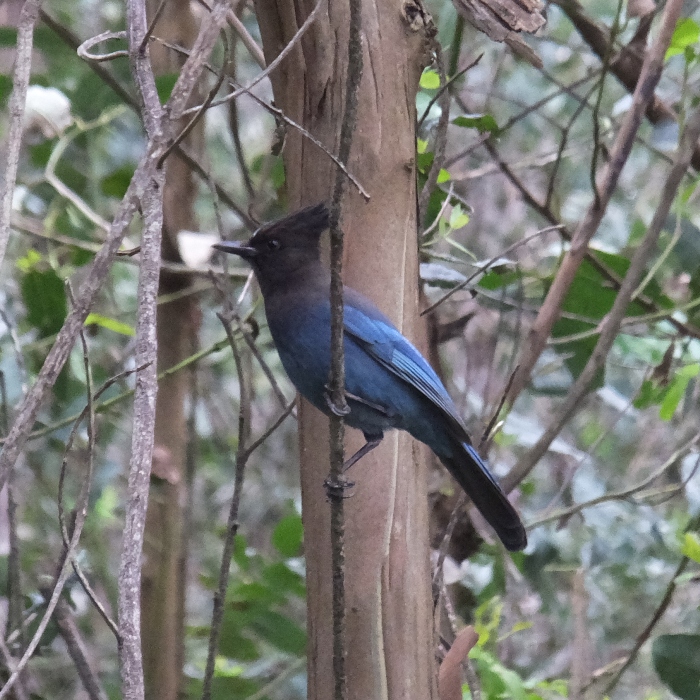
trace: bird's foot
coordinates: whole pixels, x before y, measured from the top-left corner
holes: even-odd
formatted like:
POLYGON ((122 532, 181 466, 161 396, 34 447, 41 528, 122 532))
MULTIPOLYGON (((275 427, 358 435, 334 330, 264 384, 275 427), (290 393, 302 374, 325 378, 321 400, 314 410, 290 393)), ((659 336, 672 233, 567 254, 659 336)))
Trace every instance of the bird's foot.
POLYGON ((324 398, 329 409, 332 414, 341 417, 343 417, 349 414, 351 409, 347 405, 344 401, 342 406, 338 406, 333 400, 328 385, 326 385, 324 393, 324 398))
POLYGON ((355 486, 355 482, 349 481, 342 477, 336 480, 329 476, 324 482, 324 486, 328 500, 346 499, 352 497, 353 494, 347 492, 355 486))

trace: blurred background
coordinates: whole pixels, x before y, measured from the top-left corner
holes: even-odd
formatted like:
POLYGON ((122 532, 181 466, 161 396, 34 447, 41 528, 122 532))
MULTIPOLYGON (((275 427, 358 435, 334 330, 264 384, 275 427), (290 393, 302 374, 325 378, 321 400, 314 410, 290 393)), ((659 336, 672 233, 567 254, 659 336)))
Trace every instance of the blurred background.
MULTIPOLYGON (((512 496, 530 532, 527 551, 510 556, 491 540, 479 518, 459 523, 443 569, 450 607, 459 625, 470 621, 481 635, 472 660, 483 698, 670 698, 697 698, 700 669, 699 506, 700 238, 696 171, 689 170, 678 191, 646 278, 587 397, 512 496)), ((525 41, 537 59, 525 59, 471 27, 448 0, 429 0, 451 85, 444 164, 420 226, 421 278, 426 306, 463 281, 470 281, 431 313, 432 356, 473 435, 480 436, 494 415, 567 245, 562 226, 573 232, 594 197, 593 174, 601 168, 633 98, 613 59, 623 48, 642 56, 655 3, 554 0, 543 8, 547 23, 525 41)), ((222 544, 233 490, 240 410, 253 439, 265 432, 295 395, 272 346, 257 288, 237 261, 212 259, 210 245, 222 236, 244 240, 252 226, 287 212, 281 131, 269 109, 271 85, 264 79, 248 94, 209 109, 182 146, 199 167, 198 175, 180 157, 169 172, 159 318, 159 371, 177 367, 161 384, 144 571, 144 619, 166 615, 181 622, 145 635, 146 671, 155 679, 165 645, 179 650, 180 697, 199 697, 222 544), (241 406, 239 378, 218 312, 222 288, 240 303, 240 367, 250 399, 241 406)), ((46 0, 37 26, 9 245, 0 278, 0 434, 5 435, 71 305, 66 280, 77 289, 128 186, 144 145, 126 58, 89 65, 74 50, 85 38, 125 26, 123 3, 46 0)), ((611 276, 587 259, 578 271, 531 381, 501 418, 488 458, 501 478, 523 458, 552 421, 597 341, 596 329, 615 301, 614 275, 622 276, 656 209, 686 115, 698 104, 700 17, 696 2, 686 2, 656 94, 668 109, 644 121, 592 245, 611 276)), ((292 414, 254 451, 247 466, 216 670, 215 697, 286 700, 305 697, 305 591, 296 424, 292 414)), ((87 395, 84 353, 77 344, 0 499, 0 627, 9 655, 19 658, 41 616, 62 545, 57 491, 65 458, 64 508, 74 507, 88 463, 87 428, 82 421, 66 454, 66 445, 87 395)), ((136 219, 85 327, 95 390, 115 379, 98 399, 94 480, 78 560, 97 597, 114 618, 131 426, 136 296, 140 223, 136 219)), ((70 648, 77 635, 107 698, 119 698, 117 648, 113 634, 75 576, 69 578, 60 607, 22 679, 26 697, 89 698, 70 648)), ((260 71, 260 38, 253 4, 239 0, 235 23, 213 57, 237 84, 248 84, 260 71)), ((441 108, 441 67, 434 63, 424 71, 417 102, 419 179, 424 182, 434 158, 441 108)), ((0 4, 0 136, 6 144, 19 1, 0 4)), ((438 465, 430 474, 433 541, 438 548, 456 500, 453 484, 438 465)), ((195 36, 202 5, 171 2, 157 34, 178 45, 195 36)), ((152 47, 162 99, 167 98, 183 58, 155 41, 152 47)), ((207 74, 195 105, 216 82, 207 74)), ((100 51, 125 48, 116 40, 100 45, 100 51)), ((7 676, 7 657, 1 656, 0 679, 7 676)))

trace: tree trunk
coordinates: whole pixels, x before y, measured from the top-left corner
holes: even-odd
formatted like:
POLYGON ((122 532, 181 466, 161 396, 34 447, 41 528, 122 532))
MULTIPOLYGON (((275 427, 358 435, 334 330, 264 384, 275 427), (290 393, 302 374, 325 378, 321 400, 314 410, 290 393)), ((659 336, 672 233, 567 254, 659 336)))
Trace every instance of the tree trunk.
MULTIPOLYGON (((182 678, 184 623, 186 536, 183 525, 187 492, 186 474, 187 426, 185 403, 189 390, 189 372, 179 372, 160 381, 156 415, 154 459, 144 546, 144 565, 142 575, 142 635, 146 694, 148 698, 160 700, 177 700, 182 678)), ((195 230, 194 205, 197 189, 190 170, 182 160, 171 156, 167 162, 164 204, 163 259, 181 263, 176 236, 180 230, 195 230)), ((158 370, 162 371, 176 364, 191 354, 199 323, 199 306, 193 297, 186 296, 160 305, 158 312, 158 370)), ((156 36, 189 48, 196 37, 199 25, 187 0, 177 0, 167 4, 155 28, 156 36)), ((151 47, 151 55, 156 75, 179 72, 184 58, 155 42, 151 47)), ((185 277, 161 271, 159 296, 184 291, 191 281, 185 277)), ((190 150, 201 150, 201 121, 185 141, 190 150)), ((157 0, 148 0, 149 22, 160 4, 157 0)))
MULTIPOLYGON (((352 469, 351 478, 357 483, 346 506, 347 695, 351 700, 416 698, 427 699, 435 696, 434 649, 428 545, 427 481, 424 454, 407 435, 394 433, 352 469)), ((409 338, 416 335, 418 319, 418 274, 415 172, 415 98, 433 27, 429 15, 413 0, 363 4, 364 73, 360 89, 358 117, 349 168, 372 196, 367 205, 350 184, 344 206, 342 223, 345 234, 345 282, 370 296, 409 338)), ((322 485, 329 469, 328 420, 308 404, 302 401, 300 418, 301 480, 307 568, 309 653, 309 700, 326 700, 333 696, 329 508, 322 485)), ((276 105, 320 140, 332 152, 337 152, 344 97, 349 13, 347 3, 333 1, 272 76, 276 105)), ((290 209, 329 198, 335 169, 328 157, 296 131, 289 128, 284 152, 290 209)), ((267 63, 287 44, 314 6, 310 0, 256 0, 267 63)), ((348 430, 347 453, 364 444, 360 432, 348 430)))

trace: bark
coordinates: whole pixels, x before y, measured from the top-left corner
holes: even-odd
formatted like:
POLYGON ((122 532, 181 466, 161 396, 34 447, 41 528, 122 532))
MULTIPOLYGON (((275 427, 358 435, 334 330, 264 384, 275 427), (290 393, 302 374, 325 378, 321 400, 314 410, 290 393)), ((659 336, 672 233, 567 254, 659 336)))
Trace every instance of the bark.
MULTIPOLYGON (((426 462, 408 435, 388 434, 381 446, 354 467, 349 477, 357 483, 345 509, 346 529, 347 673, 349 699, 430 698, 436 695, 428 552, 428 525, 426 462)), ((349 167, 372 197, 367 205, 353 187, 349 185, 341 219, 345 237, 345 282, 369 295, 409 338, 416 335, 418 316, 415 163, 415 96, 433 24, 421 5, 411 0, 396 4, 363 4, 363 71, 357 120, 349 167)), ((327 418, 302 401, 300 415, 301 481, 307 564, 309 699, 325 700, 333 695, 329 509, 323 487, 329 464, 327 418)), ((332 2, 272 76, 275 102, 287 116, 301 124, 333 152, 337 152, 347 63, 349 11, 347 4, 332 2)), ((289 209, 330 198, 335 167, 322 152, 296 132, 289 129, 284 151, 289 209)), ((280 52, 315 5, 310 1, 295 4, 292 0, 256 0, 257 10, 267 63, 280 52)), ((362 435, 349 428, 346 450, 349 455, 363 443, 362 435)))
MULTIPOLYGON (((147 697, 163 700, 177 700, 182 675, 186 576, 183 524, 186 499, 186 478, 187 426, 185 404, 189 389, 188 373, 180 372, 167 377, 160 382, 156 415, 153 475, 146 529, 142 586, 142 626, 144 669, 147 697)), ((176 236, 180 230, 197 230, 194 214, 194 202, 197 191, 191 169, 182 159, 172 157, 167 160, 163 208, 163 260, 181 263, 176 236)), ((189 355, 197 332, 199 311, 197 302, 189 296, 159 306, 157 327, 159 372, 175 365, 189 355)), ((199 24, 192 12, 191 3, 181 0, 167 2, 154 31, 155 36, 190 49, 196 37, 199 24)), ((155 42, 151 47, 152 61, 156 75, 179 73, 185 58, 155 42)), ((161 271, 159 296, 183 290, 191 282, 187 278, 161 271)), ((201 150, 201 126, 200 122, 183 144, 193 153, 201 150)), ((159 0, 148 0, 149 22, 160 4, 159 0)))

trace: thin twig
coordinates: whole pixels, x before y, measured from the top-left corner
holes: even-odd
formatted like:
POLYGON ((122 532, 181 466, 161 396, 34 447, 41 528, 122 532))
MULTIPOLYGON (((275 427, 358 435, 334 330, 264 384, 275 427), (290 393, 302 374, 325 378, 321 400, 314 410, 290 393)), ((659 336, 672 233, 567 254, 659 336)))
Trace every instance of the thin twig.
POLYGON ((632 496, 641 492, 676 464, 678 460, 692 449, 700 439, 700 432, 675 450, 667 460, 655 471, 636 485, 619 491, 608 493, 590 500, 551 513, 527 524, 526 528, 530 530, 550 522, 569 518, 587 509, 607 502, 623 500, 628 500, 632 496))
POLYGON ((306 657, 304 656, 296 659, 278 675, 254 693, 246 697, 245 700, 262 700, 267 697, 285 681, 303 668, 306 662, 306 657))
MULTIPOLYGON (((610 311, 599 325, 599 337, 595 347, 583 370, 572 386, 563 403, 557 410, 556 417, 534 446, 511 470, 503 481, 504 488, 508 491, 515 487, 531 470, 580 405, 591 382, 602 366, 616 337, 633 294, 643 276, 647 264, 653 253, 662 229, 693 154, 693 146, 700 136, 700 107, 688 120, 677 151, 675 161, 666 179, 656 211, 644 237, 635 251, 624 279, 610 311)), ((673 4, 682 5, 681 0, 669 0, 665 12, 673 11, 673 4)), ((666 22, 673 18, 673 13, 670 18, 666 16, 666 22)), ((670 28, 672 32, 675 21, 670 28)))
POLYGON ((645 58, 643 70, 633 97, 633 105, 627 113, 614 143, 609 161, 601 174, 598 185, 598 197, 591 204, 573 236, 570 247, 547 294, 544 304, 529 333, 528 342, 524 345, 519 362, 520 368, 513 385, 509 399, 512 404, 525 386, 536 362, 544 349, 552 328, 558 317, 562 301, 569 289, 577 271, 586 256, 589 242, 597 230, 619 181, 619 177, 631 151, 636 134, 641 124, 646 107, 652 98, 663 69, 663 60, 682 8, 682 0, 669 0, 664 9, 663 18, 657 39, 645 58))
POLYGON ((20 13, 17 35, 14 69, 12 79, 13 88, 9 104, 9 125, 5 158, 6 164, 2 187, 3 191, 0 209, 0 266, 2 265, 9 240, 12 205, 16 181, 23 130, 23 121, 32 60, 33 34, 42 0, 25 0, 20 13))
POLYGON ((168 157, 181 144, 196 125, 205 115, 207 110, 212 103, 221 86, 226 79, 226 70, 229 60, 229 48, 225 33, 221 32, 225 51, 223 59, 223 67, 219 74, 215 83, 208 92, 207 96, 203 103, 197 109, 190 120, 179 132, 172 142, 161 156, 158 163, 158 167, 161 168, 168 157))
POLYGON ((98 677, 89 660, 89 650, 83 639, 78 626, 72 616, 67 600, 61 599, 57 604, 54 614, 54 620, 80 678, 84 688, 90 700, 107 700, 108 697, 98 677))
MULTIPOLYGON (((439 174, 444 165, 451 100, 449 91, 445 89, 438 92, 438 102, 440 106, 441 112, 436 129, 433 149, 434 157, 425 183, 419 197, 418 206, 418 216, 419 226, 423 225, 427 211, 427 207, 438 180, 439 174)), ((441 87, 447 87, 447 83, 441 45, 436 40, 434 44, 435 60, 440 78, 441 87)))
POLYGON ((477 267, 474 273, 451 289, 437 301, 421 312, 421 316, 431 313, 439 306, 457 292, 467 287, 475 278, 489 269, 500 260, 521 246, 546 233, 556 230, 560 230, 564 225, 561 224, 553 226, 545 227, 514 243, 482 265, 477 267))
POLYGON ((224 614, 224 607, 230 574, 230 563, 234 552, 235 540, 239 525, 238 517, 247 457, 245 450, 249 428, 246 418, 250 410, 250 394, 248 381, 243 371, 240 353, 229 321, 224 314, 218 313, 218 317, 224 327, 234 358, 238 378, 240 394, 238 424, 238 443, 236 461, 234 487, 229 512, 217 588, 214 594, 213 606, 207 658, 202 687, 202 700, 210 700, 214 675, 217 650, 224 614))
MULTIPOLYGON (((95 423, 96 403, 100 396, 118 381, 138 371, 140 368, 125 371, 111 378, 101 386, 98 391, 93 393, 92 382, 92 376, 84 332, 81 330, 80 337, 82 346, 88 396, 86 405, 80 413, 73 417, 74 425, 67 442, 59 478, 57 503, 60 529, 65 548, 69 548, 69 535, 63 508, 63 494, 65 477, 67 472, 67 456, 77 435, 77 431, 83 420, 88 417, 89 456, 90 460, 88 474, 92 473, 92 461, 94 457, 94 443, 96 439, 96 427, 95 423)), ((71 564, 85 592, 102 618, 115 636, 119 640, 118 627, 96 595, 75 557, 71 557, 71 564)))
MULTIPOLYGON (((217 106, 226 102, 237 99, 240 95, 247 94, 255 86, 265 78, 269 76, 281 63, 299 42, 303 36, 310 27, 317 17, 326 0, 318 0, 314 8, 302 25, 273 61, 265 68, 264 61, 261 65, 263 71, 256 76, 247 86, 237 88, 233 92, 218 100, 212 102, 211 106, 217 106)), ((186 113, 198 110, 200 107, 192 107, 184 113, 186 113)), ((235 81, 231 82, 235 85, 235 81)))
POLYGON ((436 93, 431 99, 426 107, 417 124, 416 131, 420 130, 433 105, 442 97, 443 92, 447 90, 452 86, 454 82, 479 63, 484 54, 480 54, 464 68, 455 73, 441 85, 436 93))
POLYGON ((244 44, 249 51, 251 55, 261 68, 265 68, 265 58, 262 50, 250 34, 243 23, 235 13, 233 9, 230 9, 226 17, 228 23, 241 39, 244 44))
MULTIPOLYGON (((624 672, 629 668, 636 658, 642 646, 650 637, 652 632, 670 605, 678 585, 678 579, 684 572, 690 562, 689 558, 684 556, 680 561, 670 580, 663 597, 649 622, 638 636, 630 653, 621 667, 610 681, 602 695, 607 697, 616 686, 624 672)), ((696 516, 690 522, 686 528, 686 532, 696 531, 700 523, 700 517, 696 516)))
MULTIPOLYGON (((205 348, 158 374, 158 382, 194 364, 205 357, 221 350, 227 345, 227 340, 223 339, 205 348)), ((77 413, 34 431, 27 436, 29 440, 37 439, 72 424, 81 414, 77 413)), ((98 414, 103 412, 134 395, 134 389, 130 389, 97 404, 95 409, 98 414)), ((142 366, 135 369, 120 373, 108 381, 106 385, 98 393, 102 393, 106 387, 132 373, 140 370, 142 366)), ((4 441, 0 439, 0 446, 4 441)))
POLYGON ((330 293, 331 319, 329 397, 333 410, 329 420, 330 470, 326 489, 330 504, 330 541, 332 557, 332 611, 333 645, 332 663, 334 686, 334 700, 344 700, 347 696, 347 681, 345 668, 346 654, 345 565, 344 535, 345 531, 344 506, 346 481, 343 474, 344 452, 344 417, 348 412, 345 393, 344 310, 342 265, 343 261, 343 232, 340 226, 342 203, 346 184, 344 167, 349 161, 357 117, 358 96, 363 70, 362 39, 362 0, 349 0, 350 20, 348 43, 348 57, 345 87, 345 103, 339 142, 338 161, 344 166, 336 171, 330 211, 330 268, 331 272, 330 293))
POLYGON ((151 20, 142 40, 139 50, 141 52, 145 52, 147 43, 150 39, 159 20, 167 4, 168 0, 160 0, 158 6, 152 16, 151 20))
MULTIPOLYGON (((2 634, 0 632, 0 660, 9 672, 13 673, 16 668, 12 654, 5 641, 2 634)), ((14 693, 15 697, 15 700, 30 700, 30 697, 23 684, 22 679, 18 679, 15 683, 14 693)), ((2 627, 0 624, 0 630, 2 627)))
MULTIPOLYGON (((89 442, 88 449, 88 468, 87 473, 81 484, 81 489, 77 500, 69 543, 65 544, 60 558, 54 583, 50 593, 46 595, 46 608, 34 634, 23 655, 0 692, 0 700, 6 697, 38 646, 49 623, 60 598, 61 593, 71 570, 68 565, 74 556, 86 518, 94 464, 94 411, 90 411, 90 427, 88 431, 89 442)), ((69 451, 72 443, 68 443, 65 450, 69 451)), ((85 345, 85 336, 81 335, 82 341, 85 345)))
MULTIPOLYGON (((130 56, 128 50, 124 49, 106 53, 91 53, 91 48, 107 41, 116 40, 125 40, 127 35, 126 31, 105 31, 88 39, 83 42, 76 48, 76 52, 79 57, 85 61, 98 63, 111 61, 117 58, 130 56)), ((47 20, 42 14, 42 19, 47 20)))
MULTIPOLYGON (((240 90, 246 94, 258 104, 278 119, 284 122, 296 130, 328 156, 343 173, 354 186, 365 200, 369 201, 370 197, 365 189, 353 174, 348 171, 346 165, 341 162, 329 149, 302 126, 290 118, 281 110, 270 104, 269 104, 245 87, 238 85, 232 81, 229 81, 236 90, 240 90)), ((160 40, 163 45, 183 55, 188 56, 190 52, 183 48, 172 43, 160 40)), ((217 74, 211 66, 206 66, 213 74, 217 74)), ((217 192, 221 195, 217 187, 217 192)))
MULTIPOLYGON (((156 397, 158 392, 156 318, 163 211, 164 170, 154 168, 149 186, 139 198, 144 224, 141 240, 141 258, 137 296, 138 301, 135 362, 143 368, 136 375, 131 453, 128 474, 125 519, 118 577, 118 607, 119 657, 122 693, 126 700, 143 700, 145 695, 141 641, 141 612, 140 608, 141 562, 154 442, 156 397)), ((149 141, 156 142, 163 136, 165 112, 160 103, 148 50, 140 51, 147 28, 145 1, 129 0, 127 4, 127 30, 131 69, 143 106, 141 113, 149 141)), ((181 99, 184 92, 181 73, 177 85, 181 99)))

